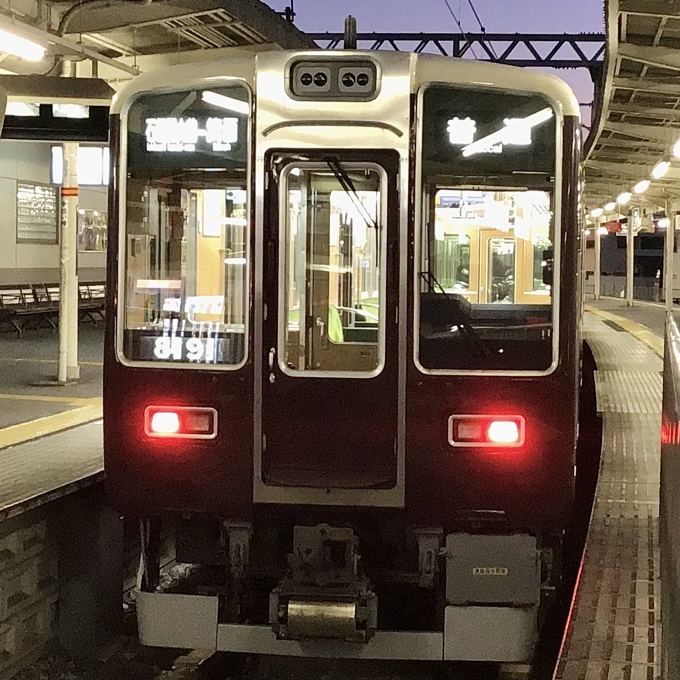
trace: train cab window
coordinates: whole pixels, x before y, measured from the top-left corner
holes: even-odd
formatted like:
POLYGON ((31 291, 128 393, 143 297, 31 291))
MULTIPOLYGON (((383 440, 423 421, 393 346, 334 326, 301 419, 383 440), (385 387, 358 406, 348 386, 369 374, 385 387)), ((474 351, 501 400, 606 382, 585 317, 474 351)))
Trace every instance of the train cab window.
POLYGON ((125 185, 126 204, 121 209, 125 231, 120 243, 125 278, 121 285, 122 315, 120 347, 126 360, 182 365, 188 364, 236 367, 245 361, 248 299, 249 240, 248 175, 247 169, 249 93, 243 84, 205 90, 185 90, 139 96, 134 100, 122 122, 127 128, 127 167, 121 178, 125 185))
POLYGON ((549 371, 556 360, 556 284, 542 273, 560 239, 556 235, 555 207, 556 197, 555 179, 558 140, 555 112, 549 101, 539 96, 498 91, 465 89, 456 86, 432 85, 421 94, 422 126, 419 149, 422 181, 422 197, 416 277, 416 362, 423 371, 549 371))
POLYGON ((279 333, 281 369, 293 376, 311 371, 339 373, 374 374, 380 371, 384 361, 383 316, 385 288, 385 230, 382 225, 384 209, 384 170, 372 164, 340 163, 330 162, 326 164, 301 164, 287 167, 283 172, 280 253, 280 326, 279 333))

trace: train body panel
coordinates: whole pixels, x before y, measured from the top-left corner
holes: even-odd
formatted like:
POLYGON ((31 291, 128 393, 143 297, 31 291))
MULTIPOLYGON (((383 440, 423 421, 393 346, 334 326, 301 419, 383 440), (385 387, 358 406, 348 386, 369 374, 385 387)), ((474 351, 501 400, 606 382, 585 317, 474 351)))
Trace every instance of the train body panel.
POLYGON ((568 88, 556 79, 511 68, 424 55, 351 52, 266 52, 200 67, 183 66, 137 79, 112 107, 114 180, 111 196, 110 276, 105 365, 105 451, 108 493, 119 510, 142 518, 144 542, 140 630, 148 644, 187 645, 188 639, 163 615, 184 603, 213 631, 221 649, 243 651, 266 637, 280 653, 311 654, 293 641, 316 639, 321 656, 344 644, 364 645, 344 655, 386 658, 405 652, 384 631, 418 631, 411 656, 462 659, 479 659, 479 648, 453 642, 460 628, 495 620, 503 634, 488 660, 522 661, 530 653, 544 596, 558 581, 559 543, 573 511, 580 355, 578 168, 578 107, 568 88), (157 595, 159 517, 173 518, 178 560, 221 570, 199 588, 212 603, 193 592, 157 595), (506 588, 476 577, 509 575, 506 588), (250 624, 270 626, 269 633, 250 631, 250 624))

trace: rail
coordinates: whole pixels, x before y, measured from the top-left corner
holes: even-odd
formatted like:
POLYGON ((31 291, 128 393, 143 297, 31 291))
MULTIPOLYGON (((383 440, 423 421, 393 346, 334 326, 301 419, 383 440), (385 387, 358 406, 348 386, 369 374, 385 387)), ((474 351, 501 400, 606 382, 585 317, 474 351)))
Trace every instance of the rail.
POLYGON ((661 651, 662 677, 670 679, 678 677, 677 673, 680 668, 680 326, 680 315, 668 314, 666 323, 663 380, 662 426, 661 431, 661 469, 659 527, 661 554, 661 601, 662 637, 661 651))

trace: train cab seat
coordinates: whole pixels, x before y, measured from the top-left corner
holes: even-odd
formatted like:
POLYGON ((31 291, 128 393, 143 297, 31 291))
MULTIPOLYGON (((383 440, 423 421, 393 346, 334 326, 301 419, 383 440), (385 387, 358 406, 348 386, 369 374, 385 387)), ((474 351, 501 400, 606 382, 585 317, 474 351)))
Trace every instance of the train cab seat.
POLYGON ((444 332, 449 332, 453 326, 464 326, 470 324, 472 309, 470 302, 462 294, 450 293, 427 292, 420 295, 420 319, 421 333, 428 335, 444 332))

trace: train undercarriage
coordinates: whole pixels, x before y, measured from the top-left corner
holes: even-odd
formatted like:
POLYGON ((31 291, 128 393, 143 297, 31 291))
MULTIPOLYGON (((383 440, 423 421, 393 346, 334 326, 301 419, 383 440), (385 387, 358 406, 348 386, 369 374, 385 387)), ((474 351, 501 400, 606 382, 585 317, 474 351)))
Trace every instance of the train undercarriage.
POLYGON ((176 561, 193 566, 183 569, 183 577, 162 581, 159 572, 161 545, 160 519, 144 523, 143 581, 137 602, 141 641, 154 646, 203 647, 224 651, 289 655, 397 659, 523 662, 531 658, 540 624, 560 585, 561 537, 556 535, 446 533, 440 528, 409 528, 395 516, 395 521, 293 524, 294 520, 317 513, 281 513, 275 523, 269 511, 253 523, 234 523, 186 516, 165 522, 175 537, 176 561))

